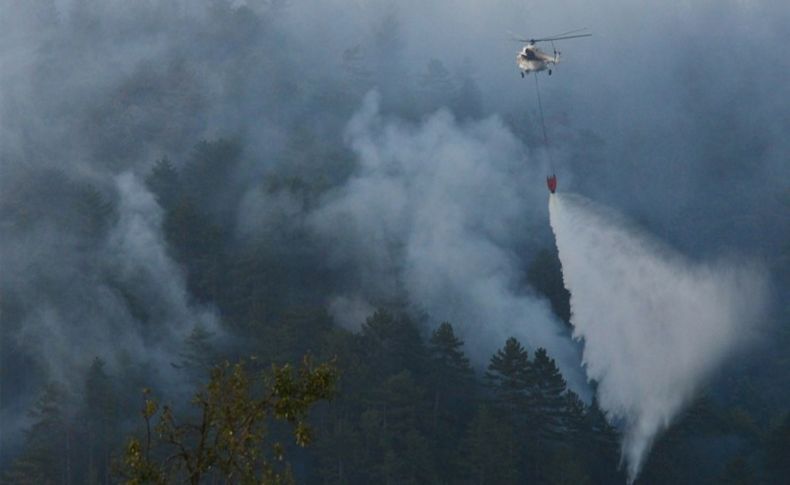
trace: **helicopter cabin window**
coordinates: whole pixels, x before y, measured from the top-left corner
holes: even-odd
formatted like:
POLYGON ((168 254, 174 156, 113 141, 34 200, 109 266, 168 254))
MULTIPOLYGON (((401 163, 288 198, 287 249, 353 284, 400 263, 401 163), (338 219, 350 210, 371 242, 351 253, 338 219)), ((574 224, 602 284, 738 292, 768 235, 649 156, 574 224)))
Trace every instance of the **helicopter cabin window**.
POLYGON ((527 59, 528 60, 537 60, 537 57, 534 51, 530 50, 526 50, 525 52, 525 56, 527 59))

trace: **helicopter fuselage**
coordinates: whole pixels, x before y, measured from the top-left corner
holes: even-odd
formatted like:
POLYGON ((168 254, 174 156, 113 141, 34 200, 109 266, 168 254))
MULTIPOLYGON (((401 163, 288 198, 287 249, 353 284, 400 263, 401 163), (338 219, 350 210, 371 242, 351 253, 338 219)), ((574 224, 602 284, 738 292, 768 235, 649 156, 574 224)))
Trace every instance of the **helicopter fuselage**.
POLYGON ((533 72, 537 72, 549 69, 551 65, 557 64, 559 61, 559 55, 557 54, 553 56, 545 53, 534 45, 525 45, 516 57, 517 65, 524 74, 533 72))

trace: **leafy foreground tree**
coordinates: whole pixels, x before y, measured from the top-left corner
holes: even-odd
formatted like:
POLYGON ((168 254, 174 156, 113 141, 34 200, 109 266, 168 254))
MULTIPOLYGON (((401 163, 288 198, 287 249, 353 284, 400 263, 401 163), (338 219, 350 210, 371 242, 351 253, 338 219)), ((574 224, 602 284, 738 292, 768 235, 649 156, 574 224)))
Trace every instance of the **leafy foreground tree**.
POLYGON ((220 477, 231 483, 254 484, 273 484, 294 482, 284 458, 284 445, 276 441, 266 446, 270 420, 285 421, 291 425, 297 446, 306 446, 311 442, 312 434, 306 420, 311 407, 319 401, 333 397, 338 374, 333 364, 325 363, 315 366, 307 356, 296 373, 290 364, 272 367, 271 372, 254 377, 249 374, 243 363, 221 365, 214 368, 208 385, 194 396, 193 403, 199 410, 197 421, 178 423, 170 406, 161 406, 146 392, 143 414, 147 434, 141 439, 134 437, 127 443, 121 471, 128 484, 200 483, 205 479, 220 477), (276 467, 272 464, 271 457, 283 465, 276 467), (158 415, 158 423, 152 427, 152 422, 158 415))

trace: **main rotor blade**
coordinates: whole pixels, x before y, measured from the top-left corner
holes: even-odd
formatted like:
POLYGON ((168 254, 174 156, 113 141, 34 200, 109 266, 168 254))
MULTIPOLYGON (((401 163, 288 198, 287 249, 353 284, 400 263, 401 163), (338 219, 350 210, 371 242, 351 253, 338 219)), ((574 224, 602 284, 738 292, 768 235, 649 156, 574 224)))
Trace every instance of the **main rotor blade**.
POLYGON ((587 27, 583 27, 585 28, 581 28, 561 33, 555 34, 551 36, 552 38, 561 36, 565 36, 570 34, 574 34, 582 31, 587 30, 587 27))
POLYGON ((524 39, 518 36, 514 33, 511 31, 507 31, 508 34, 510 38, 510 40, 519 42, 524 43, 529 42, 529 39, 524 39))
POLYGON ((537 39, 531 39, 530 41, 534 43, 537 42, 553 41, 569 39, 585 37, 593 36, 589 33, 587 34, 583 34, 566 36, 552 37, 537 39))

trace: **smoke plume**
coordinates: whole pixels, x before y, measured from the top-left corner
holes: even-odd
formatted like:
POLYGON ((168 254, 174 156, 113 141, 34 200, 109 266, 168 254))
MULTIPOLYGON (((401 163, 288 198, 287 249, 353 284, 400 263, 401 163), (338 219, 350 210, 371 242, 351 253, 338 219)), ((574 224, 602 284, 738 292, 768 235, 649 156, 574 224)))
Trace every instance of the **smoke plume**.
MULTIPOLYGON (((170 363, 182 348, 184 340, 196 325, 217 333, 217 318, 212 310, 194 305, 187 291, 182 271, 169 256, 161 229, 163 212, 152 195, 135 175, 125 173, 113 178, 105 190, 107 194, 72 183, 55 171, 45 177, 39 175, 31 181, 17 180, 17 191, 8 191, 3 201, 3 221, 9 229, 0 244, 3 271, 0 275, 0 290, 7 296, 2 333, 4 344, 20 360, 12 368, 18 378, 3 383, 20 396, 41 379, 58 382, 66 386, 77 395, 81 393, 84 371, 95 357, 102 358, 114 372, 128 364, 145 366, 150 369, 150 382, 178 383, 170 363), (50 194, 40 206, 31 203, 24 193, 27 189, 50 194)), ((8 416, 8 431, 12 431, 25 421, 19 416, 8 416)))
POLYGON ((540 153, 544 152, 532 79, 521 79, 513 61, 519 46, 506 40, 508 29, 525 36, 541 36, 587 26, 595 37, 559 44, 564 61, 550 78, 541 78, 547 128, 560 184, 631 214, 687 254, 716 257, 734 249, 781 264, 790 228, 787 216, 790 136, 786 53, 790 9, 786 1, 699 0, 641 3, 557 1, 384 1, 152 0, 141 2, 78 0, 0 0, 0 405, 0 429, 16 428, 43 379, 80 381, 81 370, 99 355, 111 365, 129 355, 153 366, 172 361, 175 345, 195 321, 214 329, 214 314, 196 305, 161 227, 163 211, 136 177, 143 177, 158 159, 168 158, 178 170, 190 172, 196 143, 224 138, 238 140, 240 156, 205 177, 197 201, 223 230, 235 223, 227 248, 249 245, 278 265, 277 293, 326 306, 338 324, 354 329, 375 306, 404 302, 432 328, 442 319, 450 320, 465 340, 469 356, 481 364, 512 334, 531 346, 546 346, 576 389, 585 387, 578 346, 526 281, 525 270, 538 252, 553 243, 546 222, 540 153))
POLYGON ((635 479, 657 434, 665 428, 707 376, 732 351, 751 337, 765 298, 765 281, 759 270, 727 264, 695 264, 633 228, 615 214, 580 196, 557 193, 549 199, 550 216, 562 265, 565 286, 570 292, 574 337, 584 341, 583 359, 589 377, 599 382, 598 393, 600 403, 612 419, 623 423, 625 435, 622 450, 631 482, 635 479))
POLYGON ((441 110, 420 123, 407 123, 380 114, 378 93, 372 92, 349 124, 346 136, 359 161, 359 168, 345 185, 332 192, 310 217, 310 223, 320 240, 332 241, 328 256, 334 266, 356 268, 353 288, 348 294, 338 295, 334 309, 344 308, 341 302, 382 301, 402 293, 411 307, 429 315, 431 322, 450 320, 466 340, 475 343, 467 347, 473 359, 482 365, 508 336, 515 336, 531 347, 544 346, 558 360, 568 380, 583 393, 586 386, 578 364, 578 352, 545 301, 528 291, 521 279, 523 267, 518 248, 527 248, 537 229, 524 221, 537 217, 539 194, 522 190, 539 169, 523 165, 523 146, 496 116, 473 122, 458 122, 448 111, 441 110))

